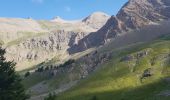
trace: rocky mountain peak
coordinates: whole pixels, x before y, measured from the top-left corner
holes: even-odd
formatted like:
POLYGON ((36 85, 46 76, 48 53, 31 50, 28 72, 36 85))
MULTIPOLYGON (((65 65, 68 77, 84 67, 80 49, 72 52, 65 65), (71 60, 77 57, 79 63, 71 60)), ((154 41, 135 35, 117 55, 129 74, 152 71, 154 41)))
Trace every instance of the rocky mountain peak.
POLYGON ((104 16, 102 17, 111 17, 109 15, 103 12, 95 12, 93 13, 89 16, 86 18, 91 18, 100 17, 104 16))
POLYGON ((86 26, 94 30, 95 31, 99 30, 107 21, 110 17, 110 16, 105 13, 101 12, 95 12, 93 13, 87 17, 82 20, 65 20, 58 16, 53 18, 54 19, 50 21, 53 22, 63 24, 71 24, 71 26, 79 26, 77 27, 82 26, 86 27, 84 26, 86 26))
POLYGON ((52 21, 54 22, 65 23, 67 21, 63 19, 59 16, 57 16, 53 18, 52 21))
MULTIPOLYGON (((136 29, 138 29, 144 26, 149 25, 153 23, 157 23, 161 21, 168 20, 170 17, 170 0, 129 0, 121 9, 115 17, 117 18, 111 17, 112 20, 118 20, 115 22, 117 22, 116 24, 114 23, 115 21, 111 23, 112 22, 107 22, 103 29, 108 30, 106 31, 101 33, 108 34, 118 34, 125 31, 136 29), (110 33, 107 32, 110 31, 110 33)), ((102 29, 101 31, 103 31, 102 29)), ((100 30, 99 31, 100 33, 100 30)))
MULTIPOLYGON (((112 16, 100 30, 87 36, 82 40, 78 43, 80 44, 76 46, 77 51, 81 51, 89 48, 99 46, 108 43, 108 41, 121 34, 131 30, 139 29, 145 26, 150 25, 154 23, 158 23, 162 21, 167 21, 170 17, 170 0, 129 0, 120 10, 116 16, 112 16)), ((74 46, 74 50, 75 52, 75 48, 74 46)), ((89 17, 88 19, 90 19, 89 17)))
POLYGON ((111 17, 105 13, 101 12, 94 12, 94 13, 82 20, 82 22, 88 25, 92 26, 97 29, 101 28, 103 26, 103 22, 104 23, 108 22, 106 21, 111 17))

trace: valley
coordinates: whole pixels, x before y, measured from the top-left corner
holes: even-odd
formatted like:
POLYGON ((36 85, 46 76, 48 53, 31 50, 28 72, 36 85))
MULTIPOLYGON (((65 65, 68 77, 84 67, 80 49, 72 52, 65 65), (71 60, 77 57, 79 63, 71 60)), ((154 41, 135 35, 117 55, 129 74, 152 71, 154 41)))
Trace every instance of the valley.
POLYGON ((16 62, 15 71, 16 69, 16 74, 21 76, 21 84, 25 87, 26 93, 31 97, 26 100, 169 100, 170 98, 170 0, 128 0, 116 14, 111 16, 102 12, 95 12, 88 16, 77 20, 65 20, 58 16, 50 20, 37 20, 30 18, 0 18, 0 43, 6 51, 5 57, 7 61, 12 61, 16 62))

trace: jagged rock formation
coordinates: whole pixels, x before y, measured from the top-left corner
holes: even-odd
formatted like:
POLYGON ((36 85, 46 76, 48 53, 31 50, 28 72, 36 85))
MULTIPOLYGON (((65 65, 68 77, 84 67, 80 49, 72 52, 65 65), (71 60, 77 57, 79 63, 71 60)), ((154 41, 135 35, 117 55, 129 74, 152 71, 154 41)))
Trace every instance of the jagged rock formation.
POLYGON ((58 59, 63 59, 68 56, 67 52, 66 52, 68 48, 75 44, 87 34, 89 33, 81 32, 76 32, 72 31, 68 32, 63 30, 57 30, 59 31, 54 31, 42 36, 36 37, 31 38, 24 41, 21 41, 19 44, 10 46, 11 47, 7 47, 7 51, 8 53, 7 55, 10 60, 11 60, 15 59, 16 62, 33 61, 38 61, 40 62, 47 59, 51 59, 56 56, 58 56, 58 59), (61 58, 57 55, 62 55, 61 58))
POLYGON ((69 21, 63 20, 62 18, 58 17, 57 17, 50 21, 46 21, 42 20, 38 21, 31 19, 16 19, 0 18, 0 27, 1 25, 0 32, 0 41, 6 49, 7 51, 7 55, 8 60, 15 60, 17 63, 17 70, 21 70, 27 68, 25 67, 21 67, 26 65, 33 66, 46 60, 49 60, 55 57, 60 60, 64 59, 68 56, 67 49, 77 44, 83 38, 92 32, 96 31, 104 25, 109 18, 109 16, 103 13, 95 13, 89 16, 93 16, 92 18, 87 16, 86 20, 69 21), (96 17, 100 18, 100 20, 95 18, 94 17, 96 17), (85 23, 88 21, 91 24, 89 24, 85 23))
POLYGON ((134 29, 142 27, 151 23, 160 21, 169 19, 170 17, 170 1, 168 0, 129 0, 129 2, 125 4, 123 8, 121 9, 117 15, 117 18, 122 22, 124 22, 124 25, 128 28, 134 29))
POLYGON ((162 21, 168 20, 170 17, 170 1, 168 0, 129 0, 122 8, 118 13, 116 16, 112 16, 102 28, 98 31, 90 34, 80 41, 79 44, 74 46, 73 48, 69 49, 70 53, 78 52, 84 50, 89 49, 87 48, 96 47, 105 44, 115 37, 122 34, 119 33, 123 33, 131 30, 138 29, 139 29, 145 26, 154 24, 159 22, 162 21))

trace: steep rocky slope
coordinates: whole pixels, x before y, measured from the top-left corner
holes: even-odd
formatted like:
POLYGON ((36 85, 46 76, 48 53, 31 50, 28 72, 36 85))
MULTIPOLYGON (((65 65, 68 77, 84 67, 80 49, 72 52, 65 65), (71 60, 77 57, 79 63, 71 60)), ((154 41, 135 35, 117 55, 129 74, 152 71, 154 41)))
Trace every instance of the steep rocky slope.
POLYGON ((0 40, 3 45, 7 50, 7 56, 8 60, 15 60, 17 63, 17 70, 22 70, 30 67, 40 63, 44 61, 47 61, 55 57, 59 62, 63 60, 70 55, 67 53, 67 49, 78 43, 79 39, 80 40, 89 34, 89 33, 97 31, 100 28, 105 24, 109 17, 107 14, 107 17, 102 15, 105 13, 95 14, 95 13, 91 15, 89 15, 101 18, 103 20, 86 18, 89 22, 91 24, 86 24, 85 21, 77 20, 79 21, 67 21, 57 17, 53 20, 49 21, 46 21, 42 20, 38 21, 31 19, 19 19, 1 18, 0 21, 0 40), (99 23, 99 25, 96 26, 96 23, 99 23))
POLYGON ((80 51, 85 50, 89 48, 105 44, 115 37, 122 34, 120 33, 122 33, 135 29, 139 29, 144 26, 149 25, 156 24, 162 21, 164 21, 169 20, 170 16, 170 1, 168 0, 129 0, 121 9, 116 16, 112 16, 102 28, 98 31, 90 34, 80 41, 79 44, 70 49, 70 53, 74 53, 76 50, 77 52, 80 51))
POLYGON ((117 18, 122 22, 124 22, 125 26, 128 28, 134 29, 139 28, 152 23, 164 20, 168 20, 170 17, 170 1, 168 0, 129 0, 129 2, 121 9, 117 15, 117 18))

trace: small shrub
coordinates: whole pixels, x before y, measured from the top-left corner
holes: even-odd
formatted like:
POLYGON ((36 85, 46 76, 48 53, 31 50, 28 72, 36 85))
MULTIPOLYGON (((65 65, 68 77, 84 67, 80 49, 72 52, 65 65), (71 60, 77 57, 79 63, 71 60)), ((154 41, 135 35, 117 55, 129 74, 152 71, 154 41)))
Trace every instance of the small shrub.
POLYGON ((61 68, 59 67, 65 67, 70 65, 76 61, 72 59, 71 59, 67 61, 63 64, 61 64, 57 67, 61 68))
POLYGON ((26 77, 30 76, 30 72, 26 72, 24 76, 26 77))
POLYGON ((45 68, 41 67, 37 69, 37 72, 43 72, 45 70, 43 69, 45 68))

